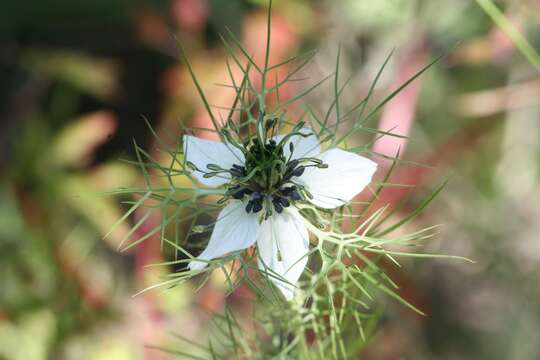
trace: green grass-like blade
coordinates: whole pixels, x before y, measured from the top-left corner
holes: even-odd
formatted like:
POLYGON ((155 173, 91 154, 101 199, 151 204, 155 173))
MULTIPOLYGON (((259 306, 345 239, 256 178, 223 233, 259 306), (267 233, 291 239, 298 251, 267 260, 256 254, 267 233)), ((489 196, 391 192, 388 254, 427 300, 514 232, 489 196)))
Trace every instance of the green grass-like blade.
POLYGON ((495 4, 490 0, 476 0, 477 3, 484 11, 506 35, 510 38, 517 48, 528 61, 532 65, 540 72, 540 54, 530 43, 522 33, 512 24, 495 4))

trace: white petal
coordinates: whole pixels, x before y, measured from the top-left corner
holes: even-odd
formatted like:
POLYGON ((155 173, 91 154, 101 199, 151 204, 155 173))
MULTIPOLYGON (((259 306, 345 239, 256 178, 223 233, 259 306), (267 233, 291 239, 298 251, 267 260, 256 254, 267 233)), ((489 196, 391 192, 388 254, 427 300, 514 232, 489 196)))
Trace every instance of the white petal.
POLYGON ((189 263, 189 268, 193 270, 203 269, 207 264, 206 261, 222 256, 227 253, 244 249, 252 245, 257 238, 257 234, 259 226, 257 215, 246 213, 244 204, 240 202, 233 202, 226 206, 219 214, 212 234, 209 242, 206 248, 197 258, 205 261, 200 261, 194 260, 189 263))
MULTIPOLYGON (((233 164, 243 165, 245 162, 244 154, 238 149, 231 145, 223 143, 198 138, 193 136, 185 135, 183 138, 183 149, 187 160, 195 165, 199 170, 208 171, 207 164, 215 164, 225 169, 230 169, 233 164)), ((218 186, 228 182, 230 179, 230 174, 222 174, 209 178, 203 178, 204 174, 199 171, 194 171, 193 176, 202 183, 208 186, 218 186)))
POLYGON ((262 270, 267 271, 271 280, 281 291, 287 300, 292 299, 296 283, 301 275, 307 263, 308 259, 306 255, 309 249, 309 237, 307 229, 304 224, 302 217, 294 210, 285 209, 282 214, 275 214, 261 224, 257 241, 257 247, 259 255, 259 266, 262 270), (284 278, 287 282, 280 279, 284 278))
MULTIPOLYGON (((296 135, 290 138, 287 142, 284 147, 284 156, 288 159, 291 154, 289 145, 292 141, 294 147, 293 149, 293 153, 291 158, 294 159, 305 157, 314 157, 320 154, 320 144, 316 135, 311 128, 302 128, 299 132, 303 134, 312 134, 307 137, 296 135)), ((283 134, 272 137, 278 144, 287 134, 283 134)))
POLYGON ((298 181, 305 185, 313 196, 312 203, 318 207, 330 209, 341 206, 348 202, 364 189, 371 181, 373 175, 377 168, 377 163, 356 154, 339 149, 331 149, 319 155, 318 158, 329 166, 325 169, 321 169, 314 167, 307 168, 298 181))

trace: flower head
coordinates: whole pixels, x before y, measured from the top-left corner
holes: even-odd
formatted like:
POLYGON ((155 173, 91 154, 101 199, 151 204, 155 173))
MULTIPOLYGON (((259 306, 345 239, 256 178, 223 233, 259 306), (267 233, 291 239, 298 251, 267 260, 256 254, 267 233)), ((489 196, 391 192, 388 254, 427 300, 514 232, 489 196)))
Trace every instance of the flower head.
POLYGON ((314 132, 309 128, 297 126, 290 134, 267 137, 267 131, 262 131, 242 144, 210 141, 188 135, 184 136, 184 153, 196 179, 207 186, 224 186, 227 190, 224 200, 227 204, 218 215, 212 235, 206 249, 194 260, 189 263, 190 270, 203 269, 209 260, 222 256, 227 253, 244 249, 257 243, 259 268, 274 276, 269 277, 288 300, 293 297, 295 285, 307 264, 307 254, 309 250, 309 236, 304 217, 299 212, 298 205, 308 202, 319 208, 330 209, 339 207, 347 203, 368 185, 377 167, 376 163, 354 153, 335 148, 321 152, 321 146, 314 132))

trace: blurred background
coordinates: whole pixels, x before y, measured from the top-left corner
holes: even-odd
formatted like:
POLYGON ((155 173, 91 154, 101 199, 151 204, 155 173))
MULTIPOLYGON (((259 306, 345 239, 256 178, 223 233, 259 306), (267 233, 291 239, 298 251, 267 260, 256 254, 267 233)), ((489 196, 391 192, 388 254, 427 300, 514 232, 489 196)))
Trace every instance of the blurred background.
MULTIPOLYGON (((126 253, 116 251, 124 235, 142 236, 159 223, 159 217, 149 216, 141 227, 131 230, 129 220, 104 240, 104 235, 128 208, 117 198, 95 194, 122 186, 143 185, 139 169, 120 160, 134 158, 133 141, 158 159, 161 152, 143 117, 147 118, 165 144, 174 145, 182 125, 207 126, 208 121, 184 65, 179 61, 177 39, 183 43, 212 105, 230 106, 231 90, 213 84, 227 81, 225 51, 218 35, 230 28, 257 59, 264 49, 266 0, 160 0, 28 1, 0 0, 0 359, 167 359, 173 356, 151 349, 153 345, 190 351, 190 346, 175 339, 173 332, 204 341, 207 312, 223 308, 223 279, 217 276, 195 295, 195 283, 133 297, 136 292, 156 282, 171 269, 145 267, 164 259, 155 235, 126 253)), ((436 56, 449 54, 394 99, 370 125, 411 137, 407 140, 386 137, 375 141, 374 151, 391 156, 400 148, 401 158, 433 166, 425 168, 402 163, 392 181, 416 186, 385 190, 380 201, 396 203, 408 195, 412 206, 449 176, 449 185, 421 217, 407 227, 411 230, 434 224, 443 224, 438 237, 427 244, 426 251, 466 256, 477 262, 473 264, 443 260, 404 260, 402 269, 387 267, 401 288, 401 294, 428 314, 424 318, 389 300, 377 332, 364 351, 364 359, 540 359, 540 146, 540 74, 474 0, 387 0, 373 1, 351 0, 274 0, 272 64, 301 52, 318 48, 314 61, 303 73, 314 80, 334 71, 338 45, 342 44, 342 76, 351 79, 343 98, 343 107, 362 99, 388 53, 395 51, 376 88, 374 98, 382 99, 436 56)), ((540 50, 540 2, 535 0, 497 1, 507 18, 540 50)), ((305 99, 323 114, 333 98, 331 83, 305 99)), ((284 89, 283 97, 289 97, 307 84, 299 80, 284 89)), ((143 214, 134 213, 132 224, 143 214)))

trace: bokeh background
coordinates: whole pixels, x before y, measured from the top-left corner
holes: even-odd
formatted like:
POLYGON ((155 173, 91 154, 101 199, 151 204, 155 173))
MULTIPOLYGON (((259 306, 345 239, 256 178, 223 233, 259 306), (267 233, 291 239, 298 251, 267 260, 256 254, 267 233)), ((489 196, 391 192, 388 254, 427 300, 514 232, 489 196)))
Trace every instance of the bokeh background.
MULTIPOLYGON (((118 244, 140 213, 103 240, 104 236, 127 208, 118 198, 96 195, 101 191, 144 184, 139 169, 120 160, 134 158, 133 141, 158 159, 161 151, 143 118, 147 118, 165 144, 173 144, 181 133, 181 125, 201 126, 208 123, 184 65, 179 61, 177 39, 181 40, 213 105, 229 106, 231 92, 213 84, 227 81, 225 51, 218 35, 230 28, 257 58, 264 50, 265 0, 160 0, 28 1, 0 0, 0 359, 167 359, 173 356, 150 348, 155 345, 190 352, 190 345, 176 339, 174 333, 205 341, 207 312, 223 308, 223 279, 217 276, 195 295, 195 283, 133 297, 136 292, 155 283, 172 268, 145 267, 164 260, 155 236, 128 252, 117 252, 118 244)), ((406 260, 401 269, 388 268, 401 287, 401 294, 429 314, 423 318, 392 301, 387 301, 385 313, 371 342, 364 350, 364 359, 540 359, 540 75, 475 1, 467 0, 339 0, 275 0, 273 22, 272 63, 318 47, 314 62, 305 70, 306 77, 316 79, 334 71, 338 44, 342 44, 342 78, 353 76, 343 99, 344 106, 362 98, 389 51, 395 51, 373 95, 380 100, 437 55, 448 54, 389 104, 371 126, 409 136, 409 140, 384 138, 374 142, 376 152, 394 156, 399 146, 402 159, 431 165, 423 168, 406 163, 399 165, 394 181, 416 186, 384 192, 384 201, 395 203, 409 195, 413 205, 448 177, 451 181, 434 203, 409 228, 443 224, 438 237, 426 245, 426 251, 462 255, 477 261, 473 264, 443 260, 406 260)), ((540 2, 535 0, 497 1, 505 16, 540 50, 540 2)), ((323 88, 306 99, 322 112, 332 101, 332 88, 323 88)), ((133 235, 142 236, 160 220, 151 216, 133 235)), ((303 87, 301 80, 285 89, 284 98, 303 87)))

